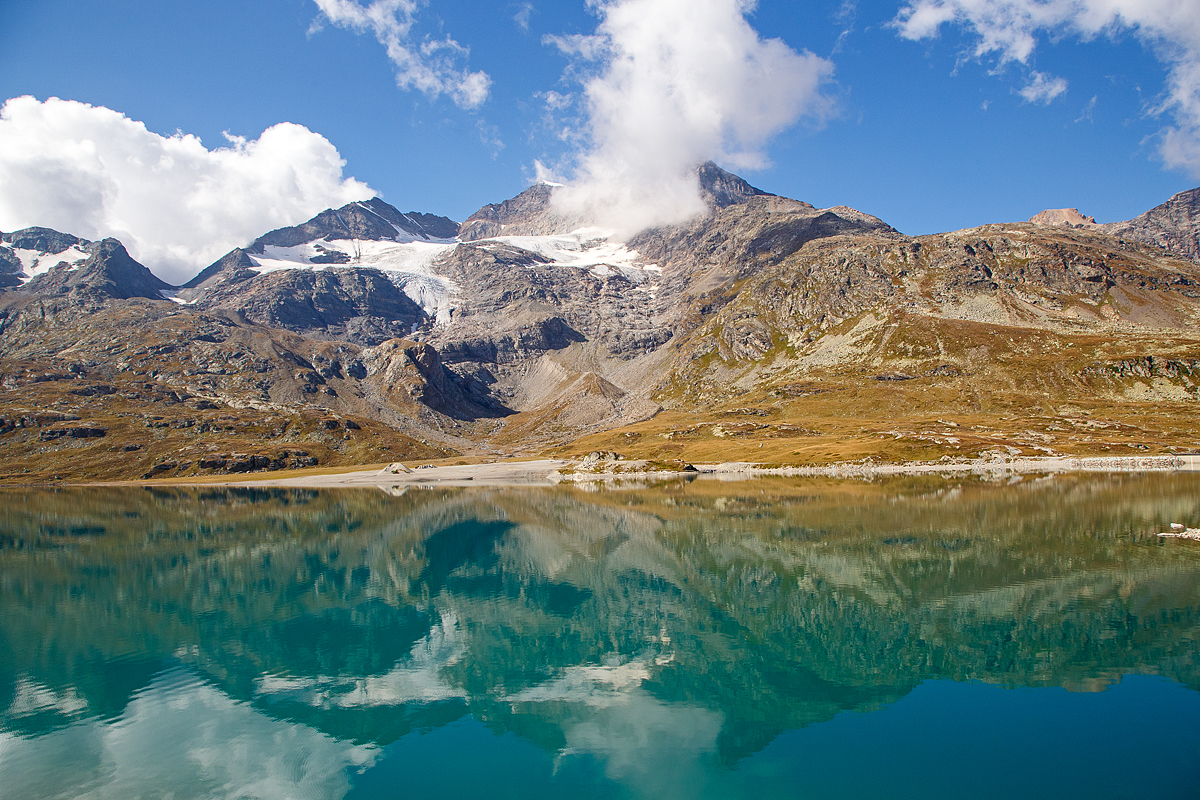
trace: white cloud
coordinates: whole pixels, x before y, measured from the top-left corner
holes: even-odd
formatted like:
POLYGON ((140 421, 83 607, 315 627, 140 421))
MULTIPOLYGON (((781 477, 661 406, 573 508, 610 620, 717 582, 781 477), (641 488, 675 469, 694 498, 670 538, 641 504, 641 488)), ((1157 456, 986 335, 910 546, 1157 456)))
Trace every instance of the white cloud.
POLYGON ((1192 0, 911 0, 894 20, 902 36, 916 40, 936 36, 943 24, 955 24, 972 29, 980 37, 975 49, 976 56, 997 55, 1003 63, 1016 61, 1027 65, 1036 48, 1038 35, 1077 36, 1085 40, 1131 30, 1168 69, 1166 91, 1154 113, 1170 113, 1175 123, 1160 132, 1160 151, 1168 167, 1185 169, 1195 177, 1200 177, 1200 4, 1192 0))
POLYGON ((10 231, 38 224, 94 240, 110 236, 120 239, 135 257, 168 281, 181 282, 237 245, 242 246, 270 229, 302 222, 323 209, 371 197, 375 193, 366 184, 342 177, 343 160, 331 142, 302 126, 284 122, 269 128, 256 141, 230 136, 229 146, 209 151, 197 137, 180 133, 167 137, 148 131, 145 125, 107 108, 52 98, 43 103, 31 97, 10 98, 0 110, 0 230, 10 231))
POLYGON ((626 236, 646 227, 678 222, 704 210, 694 171, 703 162, 712 158, 738 170, 766 166, 765 148, 770 139, 806 115, 819 121, 829 114, 833 105, 820 89, 833 72, 831 63, 810 53, 798 53, 779 39, 762 39, 745 18, 754 9, 754 0, 591 0, 601 20, 594 35, 547 38, 574 61, 574 68, 587 71, 583 93, 586 145, 578 155, 573 182, 555 195, 562 211, 572 215, 586 215, 626 236))
POLYGON ((437 40, 426 37, 418 38, 414 32, 417 13, 424 4, 423 0, 377 0, 364 7, 354 0, 314 0, 324 16, 330 22, 358 33, 371 32, 386 49, 388 57, 396 67, 396 82, 404 90, 416 89, 431 97, 447 94, 463 109, 476 109, 487 99, 492 79, 482 71, 472 72, 456 64, 468 54, 468 49, 449 37, 437 40))
POLYGON ((1042 72, 1035 71, 1031 73, 1032 80, 1024 87, 1018 93, 1026 102, 1048 104, 1054 99, 1067 91, 1067 81, 1060 77, 1052 77, 1042 72))

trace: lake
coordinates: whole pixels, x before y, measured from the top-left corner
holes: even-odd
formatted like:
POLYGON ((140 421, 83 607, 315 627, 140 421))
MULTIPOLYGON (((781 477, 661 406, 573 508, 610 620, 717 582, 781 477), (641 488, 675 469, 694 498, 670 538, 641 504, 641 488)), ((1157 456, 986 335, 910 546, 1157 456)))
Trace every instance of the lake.
POLYGON ((861 482, 822 480, 697 481, 586 492, 576 488, 359 490, 224 489, 33 489, 0 493, 0 797, 6 798, 1006 798, 1196 798, 1200 788, 1200 542, 1156 537, 1173 522, 1200 528, 1200 475, 1030 477, 1006 483, 924 477, 861 482))

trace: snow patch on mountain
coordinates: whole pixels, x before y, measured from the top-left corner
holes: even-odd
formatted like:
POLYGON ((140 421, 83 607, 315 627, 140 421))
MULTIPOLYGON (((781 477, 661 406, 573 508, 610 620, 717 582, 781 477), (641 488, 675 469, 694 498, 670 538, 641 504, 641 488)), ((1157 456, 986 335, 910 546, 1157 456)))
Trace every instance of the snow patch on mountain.
POLYGON ((165 289, 159 291, 159 296, 163 299, 171 301, 180 305, 194 305, 198 298, 185 299, 179 296, 179 290, 175 289, 165 289))
POLYGON ((440 256, 458 245, 452 240, 420 240, 405 234, 402 241, 349 239, 345 240, 324 239, 289 247, 265 245, 263 254, 249 254, 249 258, 256 264, 255 270, 261 273, 284 269, 300 268, 318 270, 331 266, 340 267, 374 268, 383 272, 416 303, 440 325, 448 324, 458 288, 454 282, 435 273, 431 265, 440 256), (340 254, 345 260, 329 261, 331 254, 340 254))
POLYGON ((609 241, 613 232, 598 228, 591 227, 579 229, 564 235, 522 236, 500 236, 483 240, 479 243, 494 242, 508 245, 538 254, 558 265, 585 269, 600 277, 619 273, 637 283, 644 281, 648 272, 662 272, 658 266, 644 262, 638 253, 620 242, 609 241))
POLYGON ((66 263, 69 269, 75 269, 90 257, 90 253, 76 245, 58 253, 48 253, 35 250, 15 248, 12 251, 20 261, 23 269, 22 282, 26 282, 37 276, 46 272, 61 263, 66 263))

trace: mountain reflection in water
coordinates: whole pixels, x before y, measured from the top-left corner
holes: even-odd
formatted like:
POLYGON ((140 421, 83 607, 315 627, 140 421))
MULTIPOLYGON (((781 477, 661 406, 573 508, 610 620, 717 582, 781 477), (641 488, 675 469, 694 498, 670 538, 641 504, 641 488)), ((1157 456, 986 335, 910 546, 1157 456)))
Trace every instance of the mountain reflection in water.
MULTIPOLYGON (((713 787, 695 783, 781 749, 809 726, 898 703, 930 680, 1096 691, 1138 672, 1168 678, 1193 714, 1200 685, 1200 545, 1156 538, 1172 521, 1200 527, 1200 480, 1183 475, 1032 480, 1009 486, 903 478, 869 484, 810 481, 707 482, 587 494, 572 489, 365 491, 131 489, 7 492, 0 509, 0 784, 17 797, 168 795, 183 797, 392 796, 370 788, 404 763, 408 784, 437 788, 412 755, 449 737, 504 768, 544 753, 554 793, 700 796, 713 787)), ((1200 776, 1194 739, 1186 774, 1200 776)))

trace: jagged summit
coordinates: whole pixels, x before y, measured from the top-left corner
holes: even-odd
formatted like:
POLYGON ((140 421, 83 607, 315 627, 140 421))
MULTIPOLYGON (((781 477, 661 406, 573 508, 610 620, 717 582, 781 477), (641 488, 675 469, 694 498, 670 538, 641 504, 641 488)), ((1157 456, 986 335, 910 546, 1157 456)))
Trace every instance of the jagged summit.
POLYGON ((423 240, 450 239, 457 235, 459 225, 448 218, 414 212, 403 213, 376 196, 368 201, 351 203, 338 209, 327 209, 306 222, 296 226, 277 229, 262 236, 245 249, 252 253, 261 253, 266 245, 290 247, 322 239, 330 241, 361 239, 375 241, 415 238, 423 240))
POLYGON ((10 233, 0 233, 0 288, 18 287, 42 273, 64 263, 70 266, 78 265, 88 258, 91 242, 44 227, 31 227, 10 233))
MULTIPOLYGON (((977 456, 1002 448, 1082 447, 1064 421, 1030 434, 1033 417, 1074 403, 1138 426, 1141 410, 1125 415, 1126 404, 1174 403, 1153 434, 1162 445, 1194 447, 1194 404, 1200 382, 1200 268, 1136 240, 1158 232, 1174 253, 1195 245, 1197 192, 1185 193, 1131 222, 1120 240, 1097 229, 1011 224, 917 237, 905 236, 875 217, 844 206, 824 208, 766 193, 710 162, 696 169, 711 212, 618 241, 557 215, 550 201, 557 188, 543 183, 476 213, 460 228, 437 217, 402 213, 378 200, 331 209, 230 252, 187 288, 171 292, 113 240, 94 243, 40 228, 0 236, 0 370, 15 387, 8 396, 14 419, 35 419, 25 409, 36 402, 97 421, 145 447, 122 475, 195 474, 223 461, 209 451, 260 452, 263 432, 324 458, 395 460, 399 451, 380 452, 386 438, 405 430, 420 444, 466 452, 478 447, 545 453, 551 446, 628 451, 651 459, 745 459, 797 464, 811 458, 977 456), (969 412, 982 427, 931 433, 928 419, 969 412), (203 437, 168 433, 202 423, 226 432, 203 437), (226 416, 255 424, 233 436, 226 416), (330 415, 356 415, 355 428, 330 415)), ((19 451, 48 470, 76 464, 83 449, 54 451, 36 431, 3 433, 0 421, 0 461, 19 451)), ((112 471, 114 449, 106 444, 91 462, 112 471)), ((271 449, 261 463, 284 463, 283 450, 271 449)))
POLYGON ((463 222, 458 237, 462 241, 476 241, 504 235, 545 235, 568 232, 574 228, 584 226, 587 221, 566 219, 551 207, 551 197, 559 185, 546 182, 539 182, 510 199, 482 207, 463 222))
POLYGON ((701 165, 697 170, 701 191, 707 203, 716 208, 724 208, 735 204, 742 203, 753 197, 770 197, 774 196, 751 185, 740 177, 721 168, 710 160, 701 165))
MULTIPOLYGON (((561 184, 541 181, 504 202, 485 205, 465 220, 458 235, 461 241, 475 241, 503 236, 530 236, 564 234, 576 229, 590 226, 594 221, 581 217, 567 217, 551 205, 551 197, 561 184)), ((754 187, 738 176, 724 170, 709 160, 697 168, 697 175, 702 196, 710 209, 717 210, 748 201, 753 198, 775 196, 754 187)))

